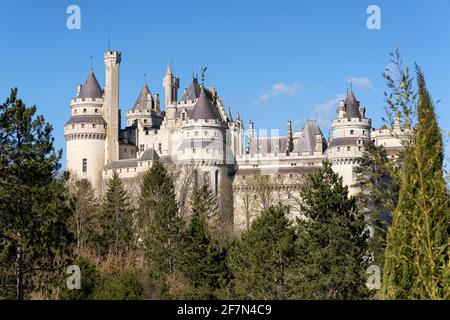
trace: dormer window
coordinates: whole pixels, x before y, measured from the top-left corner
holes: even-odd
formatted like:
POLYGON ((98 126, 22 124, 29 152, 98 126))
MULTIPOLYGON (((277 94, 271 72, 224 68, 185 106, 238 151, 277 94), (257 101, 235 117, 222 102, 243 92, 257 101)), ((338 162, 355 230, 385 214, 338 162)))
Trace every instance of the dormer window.
POLYGON ((95 113, 98 113, 98 109, 95 109, 95 113))
POLYGON ((87 111, 86 107, 84 110, 83 108, 83 113, 86 113, 87 111))
POLYGON ((353 135, 354 134, 354 130, 350 130, 350 134, 353 135))
POLYGON ((81 124, 81 128, 84 128, 86 126, 83 124, 81 124))
POLYGON ((96 124, 93 124, 92 127, 95 128, 96 128, 96 124))

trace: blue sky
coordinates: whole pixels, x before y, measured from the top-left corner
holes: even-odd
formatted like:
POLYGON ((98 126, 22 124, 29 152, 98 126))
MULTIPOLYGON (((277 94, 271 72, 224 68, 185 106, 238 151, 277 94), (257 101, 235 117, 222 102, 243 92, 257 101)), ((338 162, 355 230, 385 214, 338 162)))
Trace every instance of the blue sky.
POLYGON ((69 100, 75 96, 76 85, 84 82, 88 74, 92 55, 94 71, 102 85, 104 81, 103 51, 108 47, 108 29, 111 35, 111 49, 122 51, 120 104, 123 113, 131 107, 142 86, 146 72, 151 92, 163 94, 162 79, 166 65, 172 62, 174 72, 181 77, 181 89, 188 86, 191 79, 192 69, 200 69, 201 65, 208 66, 205 85, 216 87, 226 104, 235 112, 239 110, 246 122, 253 120, 258 128, 278 128, 284 133, 287 120, 293 120, 295 130, 301 129, 302 122, 307 118, 319 120, 324 134, 328 136, 338 97, 345 93, 348 80, 352 77, 354 91, 376 126, 382 126, 385 84, 381 74, 389 62, 389 52, 399 45, 403 59, 410 64, 416 62, 424 69, 430 90, 435 100, 441 100, 437 107, 440 124, 445 133, 450 132, 450 0, 383 1, 377 0, 239 1, 235 0, 125 1, 20 1, 0 1, 0 100, 4 101, 11 87, 17 86, 21 97, 29 104, 37 104, 38 110, 55 128, 54 134, 57 148, 64 148, 63 126, 69 117, 69 100), (66 27, 67 7, 73 3, 81 8, 81 30, 70 30, 66 27), (381 30, 370 30, 366 27, 367 7, 376 3, 381 9, 381 30))

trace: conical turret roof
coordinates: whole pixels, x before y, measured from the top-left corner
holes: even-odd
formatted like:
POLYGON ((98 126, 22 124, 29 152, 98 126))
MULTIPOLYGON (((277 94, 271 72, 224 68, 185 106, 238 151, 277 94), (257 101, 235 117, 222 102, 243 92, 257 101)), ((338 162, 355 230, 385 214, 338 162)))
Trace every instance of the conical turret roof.
POLYGON ((98 82, 92 69, 91 68, 89 75, 78 96, 78 98, 102 98, 103 94, 103 91, 100 86, 98 82))
POLYGON ((204 88, 202 86, 201 91, 198 100, 192 113, 190 117, 192 119, 219 119, 219 118, 215 109, 210 99, 208 98, 204 88))
POLYGON ((345 109, 346 115, 348 119, 356 118, 360 118, 362 117, 359 108, 360 110, 360 103, 356 98, 352 90, 353 89, 350 89, 347 94, 347 96, 345 100, 345 109))
POLYGON ((153 105, 153 99, 150 91, 146 83, 145 83, 142 89, 133 106, 132 110, 135 111, 149 111, 152 109, 153 105))

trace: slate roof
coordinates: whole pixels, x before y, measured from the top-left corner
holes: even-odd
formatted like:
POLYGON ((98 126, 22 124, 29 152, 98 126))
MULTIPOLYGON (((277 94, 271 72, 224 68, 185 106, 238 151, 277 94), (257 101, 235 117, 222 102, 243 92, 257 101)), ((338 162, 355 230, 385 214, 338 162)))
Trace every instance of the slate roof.
MULTIPOLYGON (((192 82, 183 94, 183 95, 180 100, 181 101, 185 102, 195 100, 199 98, 202 88, 200 84, 198 83, 198 79, 194 77, 192 80, 192 82)), ((205 90, 206 94, 209 99, 212 100, 212 96, 208 90, 205 90)))
POLYGON ((159 160, 159 156, 156 151, 152 148, 149 148, 144 152, 138 160, 141 161, 148 161, 159 160))
POLYGON ((132 108, 133 111, 149 111, 154 107, 154 103, 153 98, 147 84, 144 84, 144 85, 132 108))
POLYGON ((360 103, 356 98, 352 90, 348 90, 347 96, 344 102, 345 106, 346 117, 349 119, 356 118, 362 118, 362 116, 359 109, 360 107, 360 103))
POLYGON ((130 168, 137 167, 137 159, 123 159, 125 160, 120 160, 112 161, 106 164, 104 168, 109 170, 111 169, 115 169, 130 168))
POLYGON ((216 109, 212 102, 207 96, 206 92, 204 88, 201 88, 201 91, 198 100, 194 109, 190 115, 190 118, 195 120, 202 119, 218 119, 220 118, 218 114, 217 113, 216 109))
POLYGON ((312 152, 325 151, 323 150, 316 150, 316 136, 318 135, 322 136, 322 141, 326 147, 326 142, 320 129, 317 122, 308 120, 310 121, 306 121, 302 130, 299 138, 294 138, 294 145, 293 152, 303 153, 304 152, 312 152))
POLYGON ((82 87, 80 92, 78 96, 78 98, 102 98, 103 94, 103 91, 100 86, 98 82, 92 69, 91 69, 87 79, 85 83, 82 87))
POLYGON ((358 140, 362 140, 362 144, 363 144, 365 140, 369 140, 368 138, 354 137, 344 137, 342 138, 337 138, 332 140, 330 144, 330 146, 334 147, 347 146, 357 146, 358 144, 358 140))
POLYGON ((87 123, 93 124, 106 125, 107 124, 103 117, 100 115, 78 115, 74 116, 71 116, 71 117, 66 124, 66 125, 70 124, 87 123))

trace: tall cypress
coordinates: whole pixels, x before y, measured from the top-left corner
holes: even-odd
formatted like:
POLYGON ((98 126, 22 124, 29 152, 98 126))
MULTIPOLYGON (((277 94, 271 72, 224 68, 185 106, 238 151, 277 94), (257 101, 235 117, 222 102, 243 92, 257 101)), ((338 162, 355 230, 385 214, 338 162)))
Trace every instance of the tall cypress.
POLYGON ((133 222, 133 210, 130 204, 129 196, 124 188, 117 172, 114 170, 112 177, 107 183, 107 191, 105 195, 103 205, 100 216, 101 240, 103 253, 112 252, 110 253, 121 255, 125 254, 134 247, 133 222))
POLYGON ((436 117, 434 104, 427 89, 425 79, 421 70, 416 66, 418 90, 418 124, 411 142, 405 146, 405 157, 401 174, 399 201, 393 217, 393 222, 388 232, 383 281, 383 291, 386 298, 393 299, 450 299, 449 224, 450 220, 449 197, 443 170, 443 141, 436 117))

